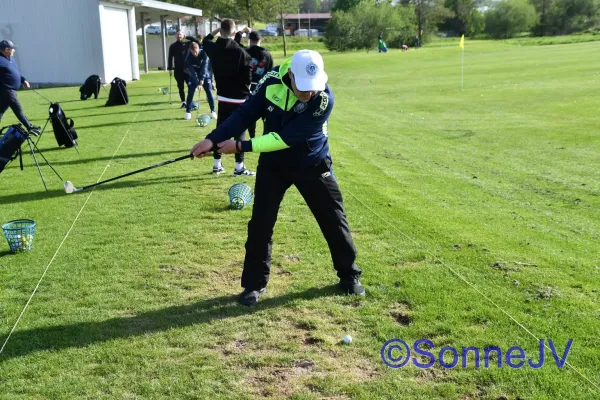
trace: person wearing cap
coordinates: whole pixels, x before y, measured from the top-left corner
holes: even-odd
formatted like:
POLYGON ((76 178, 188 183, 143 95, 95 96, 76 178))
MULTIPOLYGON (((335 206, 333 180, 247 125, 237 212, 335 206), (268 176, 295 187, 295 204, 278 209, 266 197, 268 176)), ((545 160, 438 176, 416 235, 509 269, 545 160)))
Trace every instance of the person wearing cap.
POLYGON ((216 147, 220 153, 260 152, 256 178, 254 203, 245 246, 246 251, 241 283, 244 289, 240 296, 240 303, 248 306, 256 304, 261 294, 265 293, 270 273, 273 228, 276 222, 280 204, 287 189, 294 185, 303 197, 317 221, 330 249, 333 265, 337 272, 340 288, 347 294, 365 295, 365 289, 360 282, 361 271, 355 263, 356 253, 345 212, 341 193, 332 170, 332 159, 329 153, 327 123, 334 104, 333 92, 328 85, 323 60, 320 54, 311 50, 300 50, 281 65, 271 70, 262 78, 252 96, 223 123, 192 148, 191 157, 206 157, 216 147), (264 118, 264 134, 247 141, 229 139, 238 135, 259 118, 264 118))
POLYGON ((0 121, 8 108, 10 107, 19 121, 32 133, 39 134, 39 127, 33 126, 29 121, 24 114, 20 103, 17 98, 16 92, 23 84, 26 88, 30 88, 29 82, 22 76, 18 67, 13 57, 15 50, 14 44, 8 40, 2 40, 0 43, 0 121))
MULTIPOLYGON (((258 32, 253 31, 249 33, 250 47, 246 49, 252 60, 252 75, 251 92, 255 90, 258 83, 267 72, 273 68, 273 60, 272 56, 268 50, 260 46, 261 42, 261 37, 258 32)), ((256 130, 256 120, 248 126, 248 131, 250 138, 254 138, 256 130)))

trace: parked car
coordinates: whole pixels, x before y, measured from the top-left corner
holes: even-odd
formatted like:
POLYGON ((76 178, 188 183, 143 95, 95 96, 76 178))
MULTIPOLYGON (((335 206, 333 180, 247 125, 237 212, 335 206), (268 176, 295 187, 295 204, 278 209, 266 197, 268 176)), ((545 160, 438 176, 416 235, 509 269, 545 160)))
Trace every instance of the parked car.
POLYGON ((262 30, 258 30, 258 33, 262 36, 278 36, 277 32, 275 31, 264 29, 260 29, 262 30))
POLYGON ((177 31, 177 28, 175 27, 169 27, 167 31, 167 35, 175 35, 177 31))
POLYGON ((158 26, 151 25, 146 28, 146 33, 149 34, 153 35, 157 35, 161 34, 161 28, 158 26))

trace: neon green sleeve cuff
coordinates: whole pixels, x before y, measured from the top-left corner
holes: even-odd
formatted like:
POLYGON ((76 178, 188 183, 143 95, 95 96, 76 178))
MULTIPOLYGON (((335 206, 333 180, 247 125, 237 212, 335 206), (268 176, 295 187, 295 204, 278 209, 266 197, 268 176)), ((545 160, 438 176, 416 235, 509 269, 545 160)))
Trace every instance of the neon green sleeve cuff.
POLYGON ((285 149, 289 148, 277 133, 272 132, 262 136, 251 139, 252 147, 252 152, 271 152, 285 149))

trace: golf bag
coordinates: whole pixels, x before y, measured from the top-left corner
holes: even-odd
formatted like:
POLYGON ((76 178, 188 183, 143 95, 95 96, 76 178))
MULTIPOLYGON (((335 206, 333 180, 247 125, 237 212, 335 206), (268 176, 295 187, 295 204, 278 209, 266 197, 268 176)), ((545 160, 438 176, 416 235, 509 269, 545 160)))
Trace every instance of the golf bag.
POLYGON ((64 145, 67 149, 68 148, 78 145, 75 140, 78 136, 74 128, 74 123, 72 119, 67 119, 59 103, 51 103, 49 110, 49 116, 58 146, 64 145))
POLYGON ((106 106, 123 105, 128 104, 129 100, 126 88, 126 82, 120 78, 116 77, 111 81, 111 87, 108 100, 105 105, 106 106))
POLYGON ((95 100, 96 98, 97 100, 101 85, 101 78, 97 75, 90 75, 86 80, 84 84, 79 88, 80 94, 80 100, 86 100, 93 95, 95 100))
POLYGON ((2 172, 5 167, 9 162, 18 157, 21 145, 27 140, 27 134, 23 128, 19 125, 13 125, 11 126, 2 128, 0 131, 0 172, 2 172), (5 129, 7 129, 5 133, 2 135, 5 129))

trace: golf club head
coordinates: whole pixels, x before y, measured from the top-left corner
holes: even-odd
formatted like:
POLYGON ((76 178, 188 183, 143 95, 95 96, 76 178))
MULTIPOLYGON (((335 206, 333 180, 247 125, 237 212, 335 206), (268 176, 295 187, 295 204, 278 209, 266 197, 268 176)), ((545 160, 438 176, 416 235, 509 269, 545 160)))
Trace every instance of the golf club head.
POLYGON ((75 188, 71 181, 66 181, 64 184, 64 188, 66 193, 69 194, 74 192, 75 190, 75 188))

